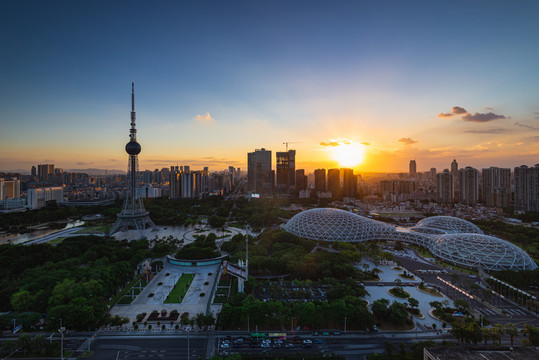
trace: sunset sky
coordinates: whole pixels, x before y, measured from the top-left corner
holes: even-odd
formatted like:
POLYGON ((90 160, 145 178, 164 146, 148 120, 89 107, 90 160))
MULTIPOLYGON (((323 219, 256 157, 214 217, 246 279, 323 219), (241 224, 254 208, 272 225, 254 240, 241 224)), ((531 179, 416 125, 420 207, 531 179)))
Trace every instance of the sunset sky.
POLYGON ((128 140, 131 81, 135 82, 138 139, 142 146, 140 169, 152 169, 179 165, 220 170, 232 165, 246 170, 247 152, 263 147, 275 151, 285 151, 284 141, 295 142, 289 147, 297 150, 296 166, 310 171, 319 167, 352 166, 360 172, 407 171, 409 160, 415 157, 419 171, 447 168, 455 156, 460 166, 488 167, 495 166, 512 167, 539 163, 539 1, 254 1, 2 1, 0 14, 0 170, 30 169, 33 164, 52 163, 65 169, 84 168, 127 169, 127 156, 123 147, 128 140))

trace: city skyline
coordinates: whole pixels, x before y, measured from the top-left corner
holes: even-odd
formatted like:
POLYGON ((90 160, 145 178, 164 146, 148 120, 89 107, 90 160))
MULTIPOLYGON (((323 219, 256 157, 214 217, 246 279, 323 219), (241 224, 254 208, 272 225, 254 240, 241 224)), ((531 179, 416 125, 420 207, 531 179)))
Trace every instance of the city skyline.
POLYGON ((518 7, 506 2, 455 2, 443 5, 420 1, 405 4, 382 5, 343 1, 335 3, 315 2, 229 3, 209 2, 202 4, 166 2, 150 6, 142 2, 109 4, 102 2, 87 4, 60 1, 45 4, 37 2, 7 4, 2 14, 2 67, 8 70, 0 86, 0 170, 29 169, 36 164, 55 163, 66 169, 96 168, 125 170, 125 125, 129 120, 130 82, 137 84, 137 108, 144 151, 139 168, 152 169, 186 164, 198 170, 208 165, 213 171, 233 166, 247 170, 247 153, 261 147, 276 152, 285 151, 285 141, 296 151, 296 167, 311 173, 318 168, 350 167, 359 172, 407 172, 410 159, 416 159, 418 171, 449 168, 454 157, 462 168, 514 167, 538 164, 539 121, 537 47, 533 46, 539 27, 533 16, 539 8, 535 2, 522 2, 518 7))

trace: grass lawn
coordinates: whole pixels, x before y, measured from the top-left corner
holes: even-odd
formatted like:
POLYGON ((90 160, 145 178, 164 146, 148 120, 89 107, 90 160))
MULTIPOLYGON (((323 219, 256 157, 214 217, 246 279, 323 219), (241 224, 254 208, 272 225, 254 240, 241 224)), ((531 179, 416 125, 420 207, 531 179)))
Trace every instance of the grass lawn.
POLYGON ((477 276, 479 274, 478 271, 468 269, 451 264, 440 260, 437 260, 436 263, 438 265, 448 268, 464 273, 477 276))
POLYGON ((61 237, 57 238, 53 240, 48 242, 51 245, 55 245, 59 244, 65 239, 67 238, 65 237, 61 237))
POLYGON ((101 226, 94 226, 86 227, 76 232, 76 233, 80 234, 93 233, 105 233, 107 230, 107 226, 99 225, 101 226))
POLYGON ((196 274, 187 274, 183 273, 177 282, 165 301, 166 304, 174 303, 179 303, 180 295, 182 300, 188 290, 191 283, 195 275, 196 274))
POLYGON ((222 304, 227 302, 227 296, 220 295, 216 295, 214 299, 214 303, 220 303, 222 304))

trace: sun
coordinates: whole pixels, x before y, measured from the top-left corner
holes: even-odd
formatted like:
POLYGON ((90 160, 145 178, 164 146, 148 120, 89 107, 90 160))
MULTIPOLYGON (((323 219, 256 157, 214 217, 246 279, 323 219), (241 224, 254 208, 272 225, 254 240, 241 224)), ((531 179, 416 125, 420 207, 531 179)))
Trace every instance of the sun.
POLYGON ((331 155, 334 160, 338 162, 340 167, 347 168, 353 168, 358 166, 362 164, 365 159, 366 154, 366 150, 364 145, 356 143, 351 143, 349 144, 342 144, 331 149, 332 154, 331 155))

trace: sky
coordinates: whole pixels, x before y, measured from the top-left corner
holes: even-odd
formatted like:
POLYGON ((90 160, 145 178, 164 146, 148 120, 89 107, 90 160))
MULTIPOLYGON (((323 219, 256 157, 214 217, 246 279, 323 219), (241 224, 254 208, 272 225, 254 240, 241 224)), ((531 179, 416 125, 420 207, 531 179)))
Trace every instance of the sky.
POLYGON ((287 145, 296 151, 296 168, 352 167, 358 172, 407 172, 410 159, 416 159, 418 171, 448 168, 455 157, 460 165, 480 168, 492 166, 510 167, 539 164, 539 26, 537 1, 298 1, 40 1, 1 1, 0 7, 0 170, 30 169, 33 164, 52 163, 65 169, 90 168, 126 170, 127 158, 124 147, 129 139, 131 82, 135 83, 138 140, 143 148, 138 160, 142 170, 189 164, 194 169, 223 170, 230 165, 246 170, 247 153, 259 148, 283 152, 287 145))

